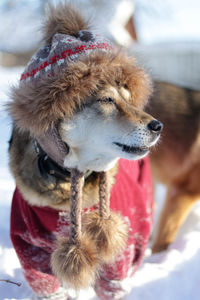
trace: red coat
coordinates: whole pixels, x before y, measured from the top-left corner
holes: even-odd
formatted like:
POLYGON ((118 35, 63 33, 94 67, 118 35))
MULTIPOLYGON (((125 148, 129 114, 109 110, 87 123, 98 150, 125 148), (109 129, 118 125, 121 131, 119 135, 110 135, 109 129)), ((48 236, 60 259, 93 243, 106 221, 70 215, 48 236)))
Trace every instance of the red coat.
MULTIPOLYGON (((129 161, 121 159, 119 165, 119 170, 116 177, 116 182, 112 189, 111 196, 111 210, 120 211, 128 223, 130 232, 127 247, 123 254, 118 258, 114 264, 105 266, 102 272, 96 282, 95 288, 96 292, 100 299, 119 299, 123 294, 123 290, 120 285, 120 281, 133 274, 138 268, 141 263, 147 245, 152 223, 152 210, 153 198, 151 172, 148 157, 138 161, 129 161)), ((29 205, 22 197, 18 189, 16 188, 13 198, 11 216, 11 237, 13 244, 21 263, 26 278, 29 284, 35 293, 40 296, 46 296, 57 291, 61 283, 52 275, 50 265, 50 255, 54 249, 55 235, 62 235, 67 236, 69 232, 69 213, 52 209, 47 207, 38 207, 29 205)))

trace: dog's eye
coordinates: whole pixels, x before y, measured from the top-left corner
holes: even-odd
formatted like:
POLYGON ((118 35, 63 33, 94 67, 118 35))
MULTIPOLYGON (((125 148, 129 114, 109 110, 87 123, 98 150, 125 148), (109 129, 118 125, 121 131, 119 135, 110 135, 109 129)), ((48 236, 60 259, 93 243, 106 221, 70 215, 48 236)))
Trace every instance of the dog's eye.
POLYGON ((105 103, 114 103, 114 100, 112 98, 108 97, 104 98, 102 98, 97 100, 98 102, 105 103))

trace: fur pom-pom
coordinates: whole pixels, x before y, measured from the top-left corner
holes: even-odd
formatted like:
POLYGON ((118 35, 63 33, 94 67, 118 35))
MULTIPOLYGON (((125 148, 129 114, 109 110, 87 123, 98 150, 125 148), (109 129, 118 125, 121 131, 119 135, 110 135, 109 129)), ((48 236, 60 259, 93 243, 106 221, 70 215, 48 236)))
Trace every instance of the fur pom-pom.
POLYGON ((121 253, 125 248, 128 236, 128 226, 124 221, 121 215, 118 213, 111 212, 109 219, 105 219, 96 212, 92 212, 85 215, 83 221, 84 230, 89 237, 96 243, 97 250, 100 258, 104 263, 110 263, 115 260, 117 255, 121 253))
POLYGON ((97 273, 99 263, 98 256, 95 245, 83 234, 81 241, 77 244, 71 244, 68 239, 64 238, 58 241, 57 249, 52 253, 51 258, 51 264, 52 270, 61 283, 77 290, 82 288, 86 288, 94 284, 97 273))
POLYGON ((75 36, 79 30, 85 30, 89 29, 89 27, 88 23, 82 16, 77 9, 75 9, 72 5, 68 4, 68 5, 61 3, 56 6, 50 5, 49 5, 47 13, 48 16, 43 30, 44 32, 44 38, 47 44, 50 44, 53 37, 56 33, 58 33, 70 35, 75 36))

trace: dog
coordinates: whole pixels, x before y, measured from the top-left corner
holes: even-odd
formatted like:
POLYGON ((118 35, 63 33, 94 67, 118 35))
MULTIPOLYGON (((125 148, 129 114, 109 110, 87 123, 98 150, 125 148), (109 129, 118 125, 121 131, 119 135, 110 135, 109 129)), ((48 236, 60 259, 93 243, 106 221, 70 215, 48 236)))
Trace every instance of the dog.
POLYGON ((193 206, 200 197, 200 188, 199 184, 200 166, 200 92, 186 88, 179 87, 169 83, 161 82, 155 82, 154 94, 150 99, 146 111, 156 117, 164 124, 164 128, 162 138, 157 146, 152 150, 151 157, 152 168, 154 176, 157 180, 163 183, 167 186, 167 194, 165 204, 160 218, 156 238, 153 247, 153 252, 158 252, 166 249, 174 240, 179 229, 193 206))
POLYGON ((120 299, 125 293, 121 284, 122 280, 135 273, 141 262, 148 242, 152 220, 152 184, 149 162, 146 156, 158 140, 162 129, 162 123, 143 110, 152 91, 152 85, 146 73, 136 64, 134 59, 117 50, 105 39, 89 30, 89 25, 77 10, 70 6, 61 5, 51 8, 44 29, 44 45, 32 58, 21 77, 19 85, 13 88, 8 110, 13 120, 13 130, 9 148, 10 160, 10 167, 17 185, 13 198, 11 216, 11 238, 28 282, 38 299, 68 299, 68 286, 78 289, 92 285, 100 299, 120 299))

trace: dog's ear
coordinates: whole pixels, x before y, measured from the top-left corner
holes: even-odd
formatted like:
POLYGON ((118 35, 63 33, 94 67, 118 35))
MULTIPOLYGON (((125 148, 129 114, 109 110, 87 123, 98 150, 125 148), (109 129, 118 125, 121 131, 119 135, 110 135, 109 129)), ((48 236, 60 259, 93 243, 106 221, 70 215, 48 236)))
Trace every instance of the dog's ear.
POLYGON ((60 5, 55 6, 51 5, 48 6, 47 11, 47 16, 46 21, 43 27, 44 37, 44 39, 47 45, 51 44, 52 39, 55 34, 58 33, 74 36, 81 30, 88 30, 89 28, 88 22, 84 19, 80 13, 71 5, 66 5, 62 3, 58 4, 60 5))

